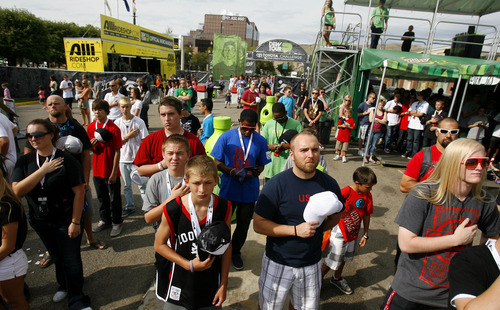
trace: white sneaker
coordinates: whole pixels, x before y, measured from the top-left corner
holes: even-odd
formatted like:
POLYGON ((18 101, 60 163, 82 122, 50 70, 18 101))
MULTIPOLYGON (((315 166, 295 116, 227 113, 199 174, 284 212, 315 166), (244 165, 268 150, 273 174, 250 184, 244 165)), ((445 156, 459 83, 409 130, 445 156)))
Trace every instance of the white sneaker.
POLYGON ((89 307, 82 308, 81 310, 92 310, 92 309, 89 305, 89 307))
POLYGON ((343 156, 342 158, 342 162, 344 163, 348 163, 346 162, 348 161, 346 156, 343 156))
POLYGON ((333 160, 338 161, 336 160, 340 160, 341 156, 340 158, 340 155, 336 154, 333 158, 333 160))
POLYGON ((363 156, 364 154, 363 150, 358 150, 358 154, 359 156, 363 156))
POLYGON ((68 293, 68 292, 60 290, 58 290, 54 295, 52 301, 53 299, 53 302, 57 303, 62 301, 67 297, 68 293))
POLYGON ((112 225, 112 229, 110 233, 111 238, 112 237, 115 237, 119 235, 120 235, 121 232, 123 227, 123 223, 119 224, 114 224, 112 225))

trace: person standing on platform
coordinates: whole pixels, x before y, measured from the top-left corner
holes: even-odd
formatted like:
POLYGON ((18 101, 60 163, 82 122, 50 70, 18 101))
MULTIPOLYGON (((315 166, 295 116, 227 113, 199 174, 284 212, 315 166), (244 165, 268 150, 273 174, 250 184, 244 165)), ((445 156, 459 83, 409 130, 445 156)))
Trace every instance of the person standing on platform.
POLYGON ((408 52, 410 52, 411 46, 415 38, 415 35, 413 31, 413 27, 411 24, 408 28, 408 31, 403 34, 403 38, 402 36, 401 39, 403 42, 401 47, 401 51, 408 52))
POLYGON ((375 49, 377 48, 380 37, 380 34, 387 31, 389 10, 384 7, 386 0, 380 0, 378 7, 374 9, 371 18, 370 22, 371 28, 371 43, 370 48, 375 49))

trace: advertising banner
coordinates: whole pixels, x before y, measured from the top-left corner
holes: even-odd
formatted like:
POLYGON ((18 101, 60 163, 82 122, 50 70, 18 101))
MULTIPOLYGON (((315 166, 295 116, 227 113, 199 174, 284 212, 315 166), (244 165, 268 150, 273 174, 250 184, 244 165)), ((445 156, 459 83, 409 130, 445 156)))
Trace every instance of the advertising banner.
POLYGON ((246 62, 246 55, 247 43, 241 40, 240 36, 230 35, 214 34, 213 71, 213 76, 217 79, 222 74, 227 81, 230 75, 239 75, 244 73, 246 62))
POLYGON ((101 15, 101 38, 105 40, 117 41, 119 42, 130 43, 147 47, 153 47, 169 51, 173 51, 174 45, 174 40, 172 37, 135 25, 103 15, 101 15))
POLYGON ((263 43, 256 48, 254 52, 254 59, 257 60, 279 61, 292 62, 307 62, 308 56, 305 50, 299 45, 293 42, 288 40, 279 39, 275 39, 263 43))
POLYGON ((66 57, 67 69, 73 71, 92 71, 97 72, 104 71, 104 65, 102 41, 98 39, 91 39, 83 40, 79 38, 64 38, 65 55, 66 57))

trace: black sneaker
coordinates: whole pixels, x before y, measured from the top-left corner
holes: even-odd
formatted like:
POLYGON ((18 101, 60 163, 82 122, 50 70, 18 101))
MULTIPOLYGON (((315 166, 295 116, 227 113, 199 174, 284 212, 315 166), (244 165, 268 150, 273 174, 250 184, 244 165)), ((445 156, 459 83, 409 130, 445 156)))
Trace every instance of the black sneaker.
POLYGON ((127 217, 131 214, 135 212, 135 209, 123 209, 122 212, 122 217, 127 217))
POLYGON ((233 255, 232 257, 232 261, 233 265, 236 270, 242 270, 244 266, 243 263, 241 256, 242 255, 233 255))

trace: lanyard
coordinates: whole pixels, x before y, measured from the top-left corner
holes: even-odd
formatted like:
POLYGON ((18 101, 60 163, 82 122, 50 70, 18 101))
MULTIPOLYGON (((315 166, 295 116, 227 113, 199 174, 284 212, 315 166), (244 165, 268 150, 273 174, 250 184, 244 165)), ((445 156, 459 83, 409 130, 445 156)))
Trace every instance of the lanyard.
POLYGON ((311 109, 313 112, 316 107, 319 99, 318 99, 314 102, 311 98, 311 109))
MULTIPOLYGON (((278 121, 275 121, 275 135, 277 140, 277 144, 279 141, 279 137, 277 129, 278 121)), ((286 124, 287 126, 288 116, 287 119, 284 124, 282 128, 282 130, 281 134, 283 134, 285 132, 286 124)))
POLYGON ((248 147, 245 152, 245 148, 242 136, 240 129, 239 127, 238 130, 239 138, 241 146, 244 154, 244 158, 243 165, 246 165, 246 161, 248 157, 252 143, 253 137, 253 131, 250 137, 249 144, 248 142, 248 147))
MULTIPOLYGON (((39 169, 41 167, 40 164, 40 160, 38 150, 36 153, 36 161, 39 169)), ((49 160, 49 162, 53 160, 55 156, 56 148, 53 148, 52 154, 49 160)), ((45 180, 45 176, 41 179, 40 183, 43 190, 43 188, 45 180)))
MULTIPOLYGON (((107 119, 102 128, 106 129, 105 128, 107 123, 108 123, 109 119, 107 119)), ((95 126, 96 131, 98 128, 98 121, 96 121, 95 126)))
MULTIPOLYGON (((198 237, 201 232, 201 230, 195 208, 193 202, 192 203, 191 192, 188 197, 189 209, 191 222, 193 230, 193 234, 194 233, 196 238, 198 237)), ((204 225, 209 225, 212 223, 213 211, 213 195, 211 195, 210 202, 208 207, 206 219, 206 224, 204 225)))
MULTIPOLYGON (((170 197, 172 189, 172 188, 169 175, 167 171, 166 175, 167 189, 166 196, 167 198, 170 197)), ((185 182, 184 177, 186 176, 184 176, 182 181, 181 186, 185 185, 185 182)))

